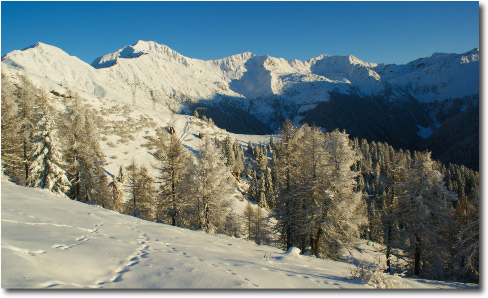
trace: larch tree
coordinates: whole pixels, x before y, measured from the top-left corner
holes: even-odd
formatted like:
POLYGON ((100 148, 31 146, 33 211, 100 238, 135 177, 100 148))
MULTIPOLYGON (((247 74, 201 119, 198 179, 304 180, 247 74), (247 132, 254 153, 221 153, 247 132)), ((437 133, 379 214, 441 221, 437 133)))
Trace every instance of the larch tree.
POLYGON ((112 181, 109 186, 111 187, 112 199, 112 210, 119 212, 123 212, 123 185, 125 176, 124 171, 122 165, 119 169, 119 173, 117 175, 113 175, 112 180, 112 181))
POLYGON ((138 171, 138 166, 133 158, 130 165, 126 167, 126 174, 127 172, 126 181, 126 191, 129 195, 129 199, 124 203, 124 213, 131 215, 138 218, 140 213, 138 209, 139 193, 138 189, 139 185, 138 176, 137 169, 138 171))
POLYGON ((88 110, 85 112, 84 131, 84 140, 85 152, 87 156, 83 171, 86 175, 84 179, 87 198, 88 201, 92 201, 101 206, 108 196, 108 185, 107 176, 105 172, 104 167, 106 164, 105 156, 100 146, 99 139, 100 139, 98 127, 96 125, 94 121, 96 115, 92 110, 88 110))
POLYGON ((190 196, 194 199, 197 211, 199 227, 206 232, 213 233, 223 229, 225 224, 226 217, 229 212, 229 199, 235 189, 235 179, 231 174, 229 169, 225 164, 225 159, 209 138, 205 138, 200 145, 197 160, 190 170, 190 175, 191 189, 190 196))
POLYGON ((23 162, 22 153, 20 149, 22 148, 22 141, 19 137, 20 131, 18 105, 17 107, 16 99, 14 94, 15 88, 2 72, 1 79, 1 142, 2 149, 1 151, 2 169, 3 173, 13 181, 19 184, 23 184, 22 182, 23 174, 22 176, 23 162))
POLYGON ((358 161, 359 157, 351 145, 348 136, 345 132, 340 132, 336 130, 326 134, 325 147, 328 157, 327 163, 328 165, 327 181, 328 187, 327 191, 328 203, 326 220, 322 223, 325 234, 323 240, 320 244, 323 248, 325 255, 336 258, 341 248, 350 247, 359 239, 361 227, 367 223, 366 209, 361 193, 355 191, 357 180, 358 172, 353 170, 352 166, 358 161))
POLYGON ((145 166, 138 166, 133 158, 130 165, 126 169, 127 177, 126 190, 129 195, 128 200, 124 202, 124 207, 125 213, 140 218, 152 221, 156 220, 155 213, 155 204, 154 200, 156 191, 153 184, 153 179, 145 166))
MULTIPOLYGON (((312 254, 319 258, 321 251, 320 243, 324 240, 324 229, 328 227, 322 225, 327 221, 330 206, 331 194, 330 189, 330 184, 327 180, 327 175, 329 172, 330 167, 327 163, 328 159, 328 153, 325 149, 325 136, 318 128, 305 125, 300 129, 303 131, 303 136, 299 146, 302 153, 301 158, 300 170, 301 174, 300 188, 302 193, 302 211, 305 221, 301 227, 303 240, 309 243, 312 254)), ((302 250, 306 250, 306 246, 302 244, 302 250)))
POLYGON ((23 184, 29 185, 30 177, 30 166, 29 153, 31 150, 31 136, 34 130, 36 118, 39 119, 35 114, 36 100, 34 93, 35 88, 29 80, 24 76, 20 76, 20 86, 16 89, 15 94, 17 98, 18 108, 18 123, 19 127, 20 151, 23 167, 23 184))
POLYGON ((452 226, 448 215, 451 211, 449 207, 455 199, 455 195, 446 189, 441 173, 434 168, 434 163, 431 159, 430 152, 416 152, 406 180, 395 187, 398 195, 398 200, 395 207, 395 215, 399 223, 403 227, 401 239, 403 243, 403 248, 408 257, 412 260, 410 264, 414 275, 421 276, 428 274, 430 276, 443 274, 447 254, 445 240, 445 235, 452 226))
POLYGON ((71 184, 69 195, 70 199, 105 205, 105 200, 108 195, 108 182, 103 168, 105 165, 105 156, 99 144, 99 130, 94 121, 95 113, 87 108, 83 103, 81 98, 76 94, 72 94, 67 103, 66 112, 61 120, 61 129, 64 142, 64 157, 68 166, 67 171, 71 184))
POLYGON ((153 183, 154 181, 152 177, 149 173, 147 167, 141 166, 137 175, 138 176, 137 183, 138 181, 137 192, 138 192, 137 197, 139 201, 137 205, 140 218, 151 221, 155 221, 156 217, 155 212, 155 197, 156 191, 153 183))
POLYGON ((251 240, 254 239, 254 227, 255 215, 254 210, 252 206, 248 201, 247 203, 243 213, 244 219, 245 229, 247 233, 247 239, 251 240))
POLYGON ((157 150, 154 155, 158 161, 156 168, 159 174, 156 180, 160 184, 157 202, 158 209, 157 213, 157 221, 169 223, 174 226, 186 227, 187 209, 190 204, 185 196, 186 188, 190 186, 185 184, 185 175, 187 174, 191 160, 189 153, 183 146, 176 134, 169 134, 165 131, 161 131, 156 144, 157 150))
POLYGON ((292 246, 296 246, 301 242, 296 228, 296 224, 301 221, 302 215, 299 211, 302 205, 300 201, 302 198, 298 192, 296 187, 298 183, 300 158, 301 151, 299 149, 300 132, 298 128, 292 125, 288 119, 280 131, 280 140, 276 145, 275 153, 276 157, 274 164, 276 173, 277 189, 277 198, 276 205, 273 211, 277 222, 276 229, 281 238, 281 241, 287 250, 292 246))

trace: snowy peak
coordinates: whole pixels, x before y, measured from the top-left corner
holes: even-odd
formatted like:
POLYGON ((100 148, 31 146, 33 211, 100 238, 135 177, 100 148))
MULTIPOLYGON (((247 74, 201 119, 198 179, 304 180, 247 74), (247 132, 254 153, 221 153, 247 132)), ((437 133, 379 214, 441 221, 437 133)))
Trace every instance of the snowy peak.
POLYGON ((310 69, 313 74, 325 77, 330 80, 342 83, 346 83, 357 87, 367 95, 374 93, 381 92, 384 87, 381 81, 381 76, 373 69, 378 64, 365 62, 351 55, 347 56, 336 56, 322 55, 310 61, 310 69))
POLYGON ((33 56, 33 55, 37 56, 41 55, 48 56, 58 55, 65 56, 71 56, 65 52, 61 49, 57 47, 40 42, 34 44, 21 50, 16 50, 6 54, 2 58, 2 62, 7 61, 11 58, 25 56, 33 56))
POLYGON ((23 49, 22 51, 34 50, 41 51, 53 51, 65 53, 64 51, 57 47, 47 44, 40 42, 38 42, 34 44, 23 49))
POLYGON ((106 68, 115 65, 119 59, 130 59, 137 58, 143 55, 153 54, 161 57, 166 60, 174 60, 178 61, 182 63, 187 63, 187 58, 182 55, 171 49, 167 45, 159 44, 153 41, 144 41, 140 40, 133 45, 129 45, 115 52, 107 54, 98 58, 93 61, 92 66, 96 68, 106 68))

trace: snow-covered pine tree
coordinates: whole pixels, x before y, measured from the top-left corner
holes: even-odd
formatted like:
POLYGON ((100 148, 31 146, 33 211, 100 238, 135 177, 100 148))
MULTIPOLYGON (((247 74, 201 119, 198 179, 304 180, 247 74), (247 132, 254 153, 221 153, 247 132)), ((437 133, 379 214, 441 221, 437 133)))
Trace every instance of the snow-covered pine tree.
POLYGON ((252 195, 248 197, 253 201, 257 202, 260 207, 268 208, 268 204, 266 196, 267 191, 266 188, 266 183, 265 179, 268 162, 266 146, 259 145, 254 148, 253 163, 254 173, 251 179, 250 193, 252 193, 252 195))
POLYGON ((69 189, 70 183, 62 167, 63 163, 61 152, 60 144, 56 134, 56 125, 49 113, 48 109, 44 107, 39 107, 42 109, 40 118, 35 125, 39 128, 33 135, 33 143, 32 150, 29 155, 30 164, 29 168, 28 185, 34 187, 45 188, 53 192, 66 196, 66 193, 69 189))
POLYGON ((272 209, 274 208, 276 204, 275 199, 276 201, 274 190, 274 186, 272 176, 272 171, 270 167, 269 166, 266 170, 265 176, 264 177, 264 181, 265 185, 264 185, 266 201, 267 205, 268 208, 272 209))
POLYGON ((247 197, 251 200, 256 201, 256 199, 258 192, 258 182, 254 169, 250 170, 249 185, 247 193, 247 197))
POLYGON ((220 152, 209 138, 205 138, 200 145, 196 163, 191 167, 190 174, 191 191, 189 195, 195 200, 198 217, 198 224, 203 231, 213 233, 224 229, 225 219, 228 213, 228 200, 235 189, 235 178, 231 175, 230 170, 226 167, 224 158, 220 152))
POLYGON ((349 247, 355 244, 360 235, 361 227, 367 223, 366 208, 362 199, 362 194, 355 191, 357 180, 358 172, 352 170, 352 166, 356 163, 359 158, 350 143, 347 133, 336 130, 326 134, 325 147, 328 157, 327 163, 329 168, 327 176, 329 188, 328 189, 330 199, 325 220, 322 224, 324 233, 323 241, 320 245, 327 256, 337 258, 340 248, 349 247))
POLYGON ((395 216, 402 228, 402 248, 410 260, 409 265, 413 270, 413 274, 418 276, 439 277, 444 274, 445 262, 449 262, 447 255, 446 235, 448 230, 452 228, 452 223, 449 218, 450 207, 455 199, 455 195, 446 189, 441 173, 434 169, 434 163, 431 159, 430 152, 415 152, 413 161, 407 179, 395 187, 398 195, 398 200, 395 207, 395 216))
POLYGON ((267 193, 266 188, 265 174, 264 172, 258 182, 258 193, 257 198, 258 206, 264 208, 268 208, 268 204, 266 194, 267 193))
POLYGON ((253 147, 253 146, 250 140, 249 139, 247 146, 247 152, 248 154, 252 155, 254 154, 253 147))
POLYGON ((228 168, 232 170, 234 168, 235 160, 235 155, 232 142, 229 135, 227 135, 225 139, 223 141, 223 153, 225 157, 226 161, 226 163, 225 163, 228 168))
POLYGON ((233 149, 235 156, 235 160, 232 172, 235 178, 236 178, 239 182, 241 178, 241 174, 244 170, 244 152, 237 139, 235 139, 233 145, 233 149))

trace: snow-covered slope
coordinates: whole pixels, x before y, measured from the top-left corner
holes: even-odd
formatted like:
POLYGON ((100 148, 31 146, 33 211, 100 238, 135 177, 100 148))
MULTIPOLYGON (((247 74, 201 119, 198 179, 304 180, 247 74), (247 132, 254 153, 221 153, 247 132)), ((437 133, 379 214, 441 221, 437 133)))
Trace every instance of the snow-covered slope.
MULTIPOLYGON (((19 186, 3 181, 1 187, 2 209, 2 269, 2 288, 218 288, 322 288, 331 289, 372 288, 357 279, 347 279, 354 267, 346 263, 286 253, 275 248, 225 236, 208 234, 145 221, 98 207, 84 204, 57 196, 47 191, 19 186)), ((477 288, 477 285, 410 279, 402 278, 400 284, 408 288, 477 288)), ((354 258, 368 260, 372 256, 354 253, 354 258)), ((368 248, 363 246, 363 252, 368 248)))
POLYGON ((455 54, 435 53, 430 57, 420 58, 405 65, 391 65, 383 64, 374 68, 383 79, 393 86, 397 86, 407 92, 420 101, 429 102, 435 100, 440 100, 450 98, 460 98, 479 93, 479 50, 477 48, 462 54, 455 54))

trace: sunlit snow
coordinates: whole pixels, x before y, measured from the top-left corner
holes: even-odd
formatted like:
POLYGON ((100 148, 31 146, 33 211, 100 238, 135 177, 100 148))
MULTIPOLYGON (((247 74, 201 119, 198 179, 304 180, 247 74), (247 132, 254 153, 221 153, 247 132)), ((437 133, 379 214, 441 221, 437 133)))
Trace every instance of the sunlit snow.
MULTIPOLYGON (((222 235, 213 235, 146 221, 101 208, 69 200, 43 190, 23 187, 2 181, 2 288, 255 288, 317 288, 332 289, 373 288, 360 280, 347 278, 354 267, 347 263, 299 255, 296 248, 286 253, 276 248, 222 235)), ((409 288, 472 288, 478 285, 431 281, 402 278, 403 286, 409 288)), ((350 257, 354 260, 373 258, 371 254, 364 254, 365 246, 361 252, 357 251, 350 257)))

